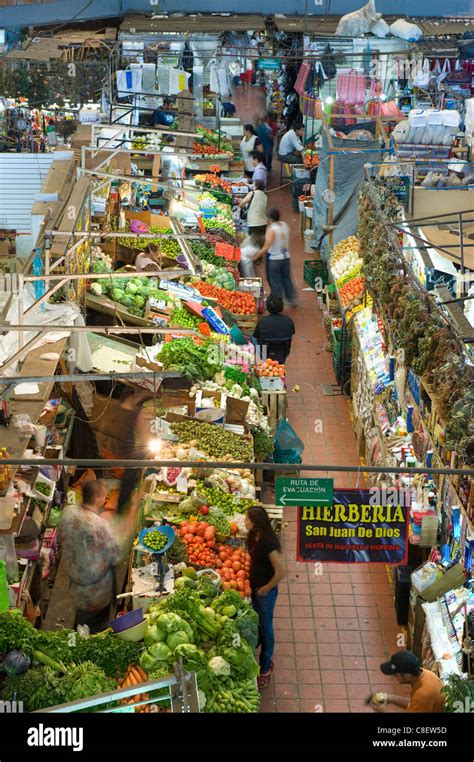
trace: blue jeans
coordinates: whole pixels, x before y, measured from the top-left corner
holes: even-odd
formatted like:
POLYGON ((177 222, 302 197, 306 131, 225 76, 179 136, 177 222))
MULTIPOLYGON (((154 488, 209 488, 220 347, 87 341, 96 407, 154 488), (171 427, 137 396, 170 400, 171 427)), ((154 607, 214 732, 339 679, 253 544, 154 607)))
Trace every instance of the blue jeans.
POLYGON ((295 289, 291 279, 290 264, 290 259, 278 260, 273 260, 268 257, 266 264, 267 272, 267 276, 272 294, 279 296, 283 299, 285 297, 290 302, 296 302, 297 300, 295 289))
POLYGON ((252 596, 252 603, 255 610, 259 616, 259 644, 261 645, 260 660, 260 667, 261 673, 265 673, 269 672, 273 655, 275 642, 273 626, 273 614, 278 594, 278 586, 270 590, 267 594, 262 596, 253 591, 252 596))

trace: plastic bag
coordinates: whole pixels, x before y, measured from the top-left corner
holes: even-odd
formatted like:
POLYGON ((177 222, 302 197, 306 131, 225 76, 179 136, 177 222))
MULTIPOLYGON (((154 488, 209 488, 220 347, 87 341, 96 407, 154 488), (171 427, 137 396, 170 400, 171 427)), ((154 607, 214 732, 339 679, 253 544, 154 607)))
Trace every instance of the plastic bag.
POLYGON ((376 13, 374 0, 370 0, 367 4, 356 11, 347 14, 342 17, 339 22, 335 33, 337 36, 352 37, 358 37, 369 32, 375 23, 379 21, 382 15, 381 13, 376 13))
POLYGON ((277 424, 274 442, 275 446, 274 457, 274 462, 279 463, 302 463, 301 458, 304 448, 303 443, 287 420, 281 419, 277 424))
POLYGON ((418 25, 410 23, 404 19, 399 19, 390 25, 390 31, 393 36, 412 42, 416 42, 424 34, 418 25))
POLYGON ((381 18, 371 27, 370 32, 378 38, 384 38, 390 33, 390 29, 388 24, 383 18, 381 18))

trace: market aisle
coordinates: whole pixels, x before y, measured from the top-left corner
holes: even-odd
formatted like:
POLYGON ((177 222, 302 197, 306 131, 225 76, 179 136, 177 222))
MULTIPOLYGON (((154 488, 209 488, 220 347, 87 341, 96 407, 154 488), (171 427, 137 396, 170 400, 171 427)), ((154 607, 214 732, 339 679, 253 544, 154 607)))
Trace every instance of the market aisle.
MULTIPOLYGON (((263 690, 262 712, 349 712, 372 711, 363 701, 375 690, 397 692, 391 679, 380 672, 378 665, 401 645, 396 641, 401 629, 396 620, 392 590, 385 566, 325 564, 321 577, 313 577, 314 565, 295 562, 296 522, 294 507, 285 510, 283 541, 288 576, 280 587, 275 616, 276 647, 274 680, 263 690)), ((293 212, 288 188, 277 189, 280 171, 279 163, 275 161, 269 184, 269 206, 276 206, 292 230, 291 245, 294 278, 299 290, 300 307, 290 311, 296 327, 296 334, 287 366, 288 418, 305 444, 303 462, 345 465, 360 465, 350 418, 348 401, 342 397, 324 397, 320 384, 335 382, 331 353, 326 351, 322 312, 317 309, 314 292, 304 291, 303 271, 304 245, 299 229, 299 216, 293 212), (295 385, 300 385, 300 392, 291 391, 295 385)), ((238 92, 234 100, 242 122, 252 121, 255 111, 255 91, 245 97, 238 92)), ((358 481, 357 474, 330 473, 338 487, 355 487, 358 481)))

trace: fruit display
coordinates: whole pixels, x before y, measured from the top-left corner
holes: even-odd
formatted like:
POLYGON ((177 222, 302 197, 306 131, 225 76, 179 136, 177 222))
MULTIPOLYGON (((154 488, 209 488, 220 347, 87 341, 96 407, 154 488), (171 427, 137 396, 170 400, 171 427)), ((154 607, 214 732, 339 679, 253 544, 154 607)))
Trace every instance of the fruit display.
POLYGON ((249 574, 250 566, 250 557, 248 553, 240 548, 235 548, 229 545, 223 544, 219 544, 217 548, 218 557, 215 563, 216 570, 220 576, 222 581, 222 586, 224 590, 232 589, 237 591, 244 597, 249 597, 251 594, 249 574))
POLYGON ((196 329, 199 322, 200 322, 198 318, 189 312, 186 308, 176 307, 173 312, 170 321, 169 325, 172 327, 196 329))
POLYGON ((253 498, 238 497, 234 494, 226 492, 218 487, 209 486, 205 486, 206 483, 198 482, 196 489, 199 495, 201 495, 206 499, 209 506, 216 508, 224 514, 231 516, 235 513, 244 513, 252 506, 258 505, 258 501, 253 498))
POLYGON ((204 522, 183 522, 178 534, 186 546, 187 551, 190 563, 209 568, 213 568, 218 559, 214 549, 216 546, 215 538, 216 534, 216 528, 204 522))
MULTIPOLYGON (((349 236, 349 237, 337 243, 334 247, 330 255, 331 270, 333 270, 335 264, 348 255, 352 255, 359 256, 360 249, 359 242, 356 236, 349 236)), ((340 272, 336 275, 339 277, 343 274, 340 272)))
POLYGON ((212 146, 201 143, 195 141, 193 144, 193 152, 195 155, 212 156, 222 155, 225 151, 222 149, 220 149, 216 146, 212 146))
POLYGON ((303 160, 305 168, 313 168, 319 166, 319 156, 313 151, 309 149, 303 151, 303 160))
MULTIPOLYGON (((164 238, 160 235, 156 238, 147 238, 129 237, 125 234, 130 230, 130 222, 126 221, 124 236, 117 239, 120 244, 129 248, 144 252, 150 244, 156 244, 162 254, 174 259, 181 253, 181 249, 177 240, 164 238)), ((172 228, 159 228, 155 226, 150 226, 150 233, 165 234, 173 235, 172 228)))
POLYGON ((258 376, 265 377, 277 377, 284 378, 285 374, 285 366, 281 364, 274 360, 268 358, 264 362, 257 365, 256 372, 258 376))
POLYGON ((233 149, 232 144, 224 133, 206 128, 199 124, 196 128, 196 132, 205 143, 211 146, 219 147, 219 153, 228 153, 233 155, 233 149))
POLYGON ((362 275, 347 282, 339 291, 339 295, 341 303, 344 308, 350 305, 355 306, 362 303, 363 294, 365 286, 365 279, 362 275))
POLYGON ((253 446, 242 436, 235 434, 215 425, 195 420, 174 422, 170 426, 172 433, 179 437, 180 442, 189 443, 203 450, 210 456, 226 460, 248 462, 253 460, 253 446))
POLYGON ((165 546, 167 542, 167 537, 161 532, 157 530, 152 530, 143 537, 142 544, 146 547, 156 552, 162 550, 165 546))
POLYGON ((255 314, 257 310, 255 300, 252 294, 245 292, 232 292, 215 285, 199 281, 193 285, 202 296, 209 297, 217 300, 219 304, 234 314, 241 315, 246 315, 255 314))
POLYGON ((193 177, 196 183, 209 186, 215 189, 220 189, 228 194, 232 194, 232 184, 220 177, 215 174, 211 173, 205 173, 201 174, 198 174, 193 177))

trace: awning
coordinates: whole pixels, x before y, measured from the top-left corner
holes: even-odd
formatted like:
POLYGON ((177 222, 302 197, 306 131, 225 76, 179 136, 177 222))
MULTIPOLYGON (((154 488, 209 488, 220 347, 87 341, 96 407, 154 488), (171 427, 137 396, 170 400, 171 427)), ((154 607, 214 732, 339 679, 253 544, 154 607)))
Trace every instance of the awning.
POLYGON ((120 26, 119 31, 120 35, 134 34, 167 33, 219 33, 224 31, 245 32, 253 29, 265 29, 265 17, 261 15, 207 14, 162 16, 156 15, 151 17, 137 14, 132 14, 125 17, 120 26))

